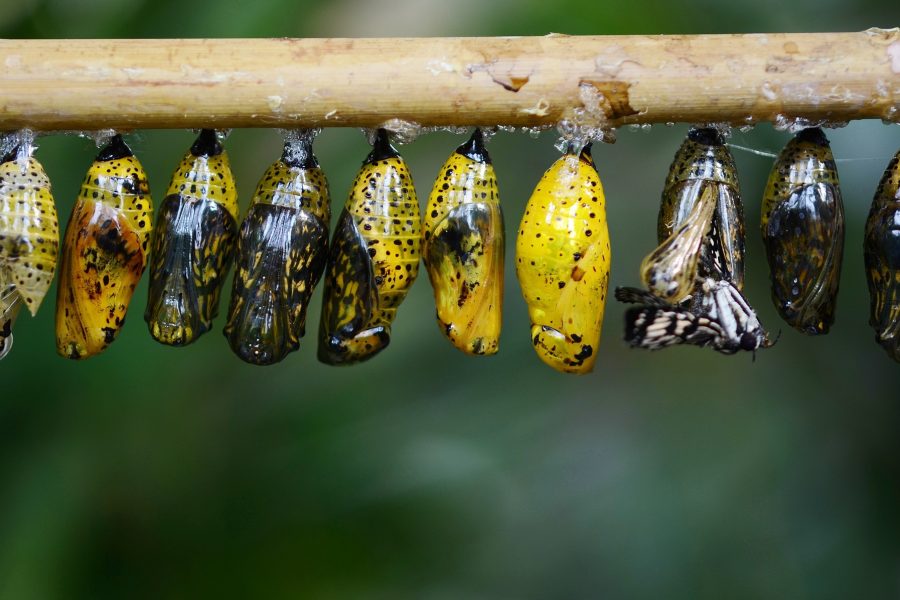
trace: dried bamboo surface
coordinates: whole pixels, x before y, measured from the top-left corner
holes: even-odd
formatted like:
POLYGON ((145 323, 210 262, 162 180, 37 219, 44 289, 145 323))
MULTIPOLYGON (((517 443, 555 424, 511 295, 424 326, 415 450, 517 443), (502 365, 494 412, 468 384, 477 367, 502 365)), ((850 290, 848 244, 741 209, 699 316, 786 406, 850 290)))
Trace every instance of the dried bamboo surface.
POLYGON ((836 122, 867 118, 900 121, 900 30, 872 29, 864 32, 670 36, 563 36, 487 38, 64 40, 0 40, 0 130, 28 127, 38 130, 229 127, 379 126, 396 119, 426 126, 492 124, 519 126, 551 125, 565 119, 598 126, 662 122, 723 122, 745 124, 799 117, 836 122))

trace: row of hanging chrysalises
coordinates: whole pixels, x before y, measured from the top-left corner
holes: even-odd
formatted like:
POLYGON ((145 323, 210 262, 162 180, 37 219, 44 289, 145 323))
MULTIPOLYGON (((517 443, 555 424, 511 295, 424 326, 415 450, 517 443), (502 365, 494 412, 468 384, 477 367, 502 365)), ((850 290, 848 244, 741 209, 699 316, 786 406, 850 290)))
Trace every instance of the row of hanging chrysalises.
MULTIPOLYGON (((240 224, 235 185, 221 138, 214 130, 203 130, 176 170, 154 222, 147 177, 139 161, 118 134, 102 148, 87 173, 65 233, 56 310, 57 352, 75 360, 99 354, 117 338, 136 286, 149 262, 149 296, 144 316, 154 340, 173 346, 187 345, 212 328, 224 279, 234 261, 236 269, 224 333, 234 353, 249 364, 274 364, 298 348, 312 291, 324 274, 324 299, 318 345, 318 359, 330 364, 349 364, 369 359, 389 345, 391 325, 423 259, 434 290, 439 328, 454 346, 467 354, 488 355, 498 352, 503 297, 504 231, 496 178, 479 129, 453 153, 441 169, 421 219, 410 171, 382 128, 359 171, 329 246, 330 201, 328 183, 312 151, 314 132, 296 132, 260 180, 246 217, 240 224)), ((635 305, 626 312, 625 339, 630 345, 653 350, 683 343, 711 348, 727 354, 772 346, 772 341, 742 293, 744 274, 744 218, 734 161, 716 129, 694 128, 678 150, 663 189, 658 225, 658 246, 644 259, 639 272, 646 289, 617 288, 615 298, 635 305)), ((531 339, 540 359, 562 372, 583 373, 591 371, 599 341, 609 278, 610 250, 603 189, 588 147, 570 146, 542 177, 528 202, 518 231, 516 269, 532 322, 531 339)), ((765 193, 761 227, 771 274, 773 300, 784 321, 805 334, 825 334, 833 323, 844 239, 843 209, 835 162, 821 128, 798 132, 775 161, 765 193)), ((23 304, 34 316, 56 272, 59 236, 50 183, 29 142, 21 142, 0 163, 0 359, 12 348, 12 327, 23 304)), ((878 185, 865 231, 865 260, 876 339, 896 361, 900 357, 900 151, 878 185)))

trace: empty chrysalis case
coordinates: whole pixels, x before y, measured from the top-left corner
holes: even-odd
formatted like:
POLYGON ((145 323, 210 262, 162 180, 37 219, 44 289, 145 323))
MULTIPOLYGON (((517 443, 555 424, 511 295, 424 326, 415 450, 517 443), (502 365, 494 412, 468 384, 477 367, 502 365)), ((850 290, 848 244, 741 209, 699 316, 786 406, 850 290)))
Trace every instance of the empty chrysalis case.
POLYGON ((311 295, 322 275, 326 263, 330 212, 330 194, 327 180, 313 153, 313 133, 308 132, 285 144, 282 157, 268 168, 258 184, 247 215, 240 228, 236 266, 228 318, 223 332, 236 355, 246 362, 258 365, 273 365, 298 348, 305 333, 305 321, 311 295))
POLYGON ((152 225, 153 209, 147 176, 142 166, 120 135, 116 135, 98 154, 85 177, 66 229, 61 264, 57 298, 56 323, 57 352, 62 356, 73 359, 84 359, 100 353, 114 341, 122 328, 131 299, 147 263, 148 249, 152 225))
POLYGON ((41 165, 32 155, 34 148, 30 143, 19 143, 0 161, 0 360, 12 349, 14 324, 23 306, 35 316, 51 284, 57 262, 59 239, 57 214, 49 178, 41 165))
POLYGON ((587 145, 579 151, 571 146, 544 174, 527 202, 518 232, 516 247, 516 273, 529 311, 532 343, 542 361, 561 372, 583 374, 593 370, 600 338, 610 271, 611 254, 603 188, 587 145))
POLYGON ((469 140, 457 148, 442 167, 431 193, 424 217, 423 259, 434 291, 437 319, 440 330, 456 348, 470 355, 489 355, 498 352, 502 318, 504 259, 504 242, 503 219, 495 174, 480 129, 476 129, 469 140))
POLYGON ((708 278, 731 281, 738 290, 742 290, 744 277, 744 218, 737 173, 733 158, 718 131, 713 128, 696 128, 691 130, 674 157, 663 189, 657 229, 659 247, 646 257, 641 266, 641 277, 648 290, 667 301, 677 303, 692 295, 698 280, 708 278))
POLYGON ((372 150, 363 163, 352 186, 332 239, 326 276, 319 341, 318 356, 322 362, 334 365, 346 365, 370 359, 384 349, 390 342, 392 324, 398 309, 417 276, 421 253, 422 227, 417 198, 411 175, 402 157, 391 144, 386 130, 378 129, 372 150))
POLYGON ((770 271, 773 301, 778 312, 789 325, 801 332, 812 335, 827 333, 834 321, 844 242, 844 213, 837 171, 828 140, 820 127, 800 131, 783 149, 772 168, 764 195, 762 206, 761 230, 770 271))
POLYGON ((864 252, 866 275, 870 297, 870 324, 876 332, 876 340, 894 360, 900 362, 900 151, 890 162, 881 180, 874 197, 865 227, 864 252))
POLYGON ((148 301, 144 317, 153 338, 166 345, 181 346, 189 344, 211 329, 213 320, 218 312, 221 288, 233 261, 237 238, 238 205, 235 184, 228 157, 214 130, 204 128, 181 161, 172 177, 165 197, 158 210, 157 223, 152 235, 148 301))

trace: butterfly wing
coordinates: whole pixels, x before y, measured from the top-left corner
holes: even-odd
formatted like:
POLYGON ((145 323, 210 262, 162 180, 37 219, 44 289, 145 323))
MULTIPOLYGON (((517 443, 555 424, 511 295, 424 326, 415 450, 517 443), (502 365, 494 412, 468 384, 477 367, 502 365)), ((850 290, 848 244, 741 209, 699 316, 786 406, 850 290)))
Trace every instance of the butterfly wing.
POLYGON ((663 299, 658 297, 647 291, 638 288, 630 287, 617 287, 614 292, 614 295, 617 300, 624 303, 639 304, 664 308, 672 308, 671 304, 663 299))
POLYGON ((724 332, 720 325, 708 318, 696 315, 686 310, 653 306, 638 306, 627 310, 625 316, 625 339, 631 346, 651 350, 657 350, 676 345, 686 344, 702 347, 711 345, 716 346, 724 338, 724 332))

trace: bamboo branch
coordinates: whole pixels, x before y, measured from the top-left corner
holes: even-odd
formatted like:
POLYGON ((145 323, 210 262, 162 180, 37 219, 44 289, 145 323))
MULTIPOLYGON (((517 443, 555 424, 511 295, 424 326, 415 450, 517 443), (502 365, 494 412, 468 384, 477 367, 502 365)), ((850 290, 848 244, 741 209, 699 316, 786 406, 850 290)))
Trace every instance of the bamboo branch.
POLYGON ((833 121, 872 118, 900 121, 900 29, 848 33, 664 36, 562 36, 506 38, 71 40, 0 40, 0 129, 32 128, 38 130, 227 127, 377 126, 395 118, 424 125, 551 125, 567 118, 602 126, 660 122, 729 122, 735 124, 775 121, 780 116, 833 121))

